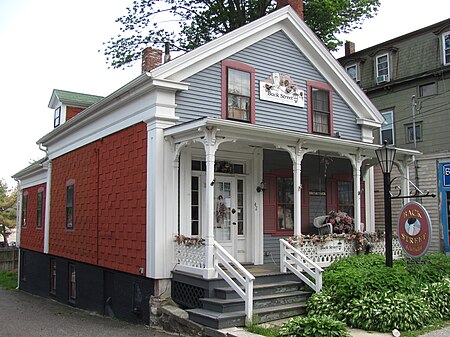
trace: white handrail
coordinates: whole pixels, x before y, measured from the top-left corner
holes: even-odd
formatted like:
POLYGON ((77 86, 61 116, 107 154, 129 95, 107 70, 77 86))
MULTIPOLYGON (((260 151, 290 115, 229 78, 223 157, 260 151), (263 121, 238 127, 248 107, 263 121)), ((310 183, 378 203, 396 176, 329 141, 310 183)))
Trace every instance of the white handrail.
POLYGON ((284 239, 280 239, 280 271, 285 272, 289 270, 298 277, 306 284, 318 293, 322 287, 322 275, 323 269, 318 265, 297 249, 291 245, 284 239), (314 282, 306 276, 303 272, 305 272, 313 278, 314 282))
POLYGON ((218 273, 238 294, 245 302, 246 325, 251 324, 253 313, 253 282, 255 277, 235 259, 216 241, 214 241, 214 268, 218 273), (233 277, 240 283, 238 285, 219 265, 219 263, 228 270, 233 277))

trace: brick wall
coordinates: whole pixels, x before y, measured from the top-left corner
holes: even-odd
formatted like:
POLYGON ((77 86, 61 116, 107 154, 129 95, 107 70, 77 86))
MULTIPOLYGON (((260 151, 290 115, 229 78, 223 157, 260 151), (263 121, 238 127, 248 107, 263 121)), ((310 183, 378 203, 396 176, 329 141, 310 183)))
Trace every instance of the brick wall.
POLYGON ((23 190, 22 193, 28 193, 27 220, 26 226, 22 226, 21 228, 20 247, 36 251, 43 252, 44 244, 45 211, 45 196, 46 192, 45 190, 46 184, 44 183, 23 190), (38 193, 41 189, 43 191, 42 210, 42 227, 38 228, 37 225, 37 215, 38 193))
POLYGON ((147 137, 146 124, 140 123, 57 158, 52 161, 52 173, 50 242, 49 251, 52 254, 83 262, 131 273, 138 274, 140 267, 145 267, 146 244, 146 169, 147 137), (74 229, 66 229, 66 187, 68 182, 74 182, 74 229))

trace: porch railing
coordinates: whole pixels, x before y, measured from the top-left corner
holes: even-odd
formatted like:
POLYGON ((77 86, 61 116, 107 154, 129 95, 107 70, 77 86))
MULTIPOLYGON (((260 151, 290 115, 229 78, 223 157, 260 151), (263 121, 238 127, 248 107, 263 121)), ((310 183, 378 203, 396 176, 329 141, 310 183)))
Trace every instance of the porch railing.
POLYGON ((214 241, 214 268, 218 273, 236 292, 245 302, 246 324, 251 323, 253 314, 253 284, 255 277, 225 250, 218 242, 214 241), (230 277, 230 273, 234 278, 230 277))
MULTIPOLYGON (((306 257, 321 267, 329 267, 335 260, 357 254, 355 252, 354 243, 344 238, 335 238, 322 242, 304 241, 301 246, 295 246, 306 257)), ((371 242, 371 253, 378 254, 385 254, 385 244, 384 240, 375 242, 371 242)), ((393 258, 398 259, 402 257, 402 249, 398 239, 393 238, 392 247, 393 245, 393 258)))
POLYGON ((311 260, 299 250, 290 244, 285 239, 280 239, 280 271, 285 273, 289 270, 315 291, 318 292, 322 289, 322 275, 323 269, 311 260), (308 278, 308 274, 312 279, 308 278))

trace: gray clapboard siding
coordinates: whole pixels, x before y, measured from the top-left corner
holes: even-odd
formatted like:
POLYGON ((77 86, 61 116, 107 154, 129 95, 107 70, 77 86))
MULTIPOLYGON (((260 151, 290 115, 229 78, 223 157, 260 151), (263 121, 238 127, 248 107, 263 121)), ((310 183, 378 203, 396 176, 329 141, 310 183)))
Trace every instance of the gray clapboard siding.
MULTIPOLYGON (((308 132, 307 110, 308 102, 306 82, 310 80, 322 82, 327 82, 318 71, 294 45, 290 39, 282 32, 278 32, 229 57, 228 59, 244 63, 255 68, 256 124, 301 132, 308 132), (259 100, 259 81, 267 78, 274 72, 289 74, 297 85, 305 92, 305 107, 301 108, 265 101, 259 100)), ((183 82, 190 83, 189 91, 177 93, 177 104, 176 113, 182 123, 207 116, 221 118, 221 64, 217 63, 188 78, 183 82)), ((345 139, 360 140, 360 128, 356 124, 356 115, 334 90, 333 97, 334 131, 339 131, 345 139)))
POLYGON ((265 234, 264 237, 264 264, 269 264, 273 263, 278 264, 280 263, 280 244, 279 239, 282 237, 277 236, 273 236, 269 234, 265 234))

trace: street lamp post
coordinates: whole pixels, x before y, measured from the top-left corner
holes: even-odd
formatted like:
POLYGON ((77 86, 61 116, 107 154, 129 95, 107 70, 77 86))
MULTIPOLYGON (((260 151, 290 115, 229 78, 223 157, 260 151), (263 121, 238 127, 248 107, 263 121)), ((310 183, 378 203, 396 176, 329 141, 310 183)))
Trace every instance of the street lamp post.
POLYGON ((392 240, 392 216, 391 212, 390 177, 396 152, 396 149, 393 147, 388 147, 386 140, 382 148, 380 148, 375 151, 381 168, 383 173, 384 185, 384 194, 385 216, 385 245, 386 267, 392 267, 393 263, 392 240))

